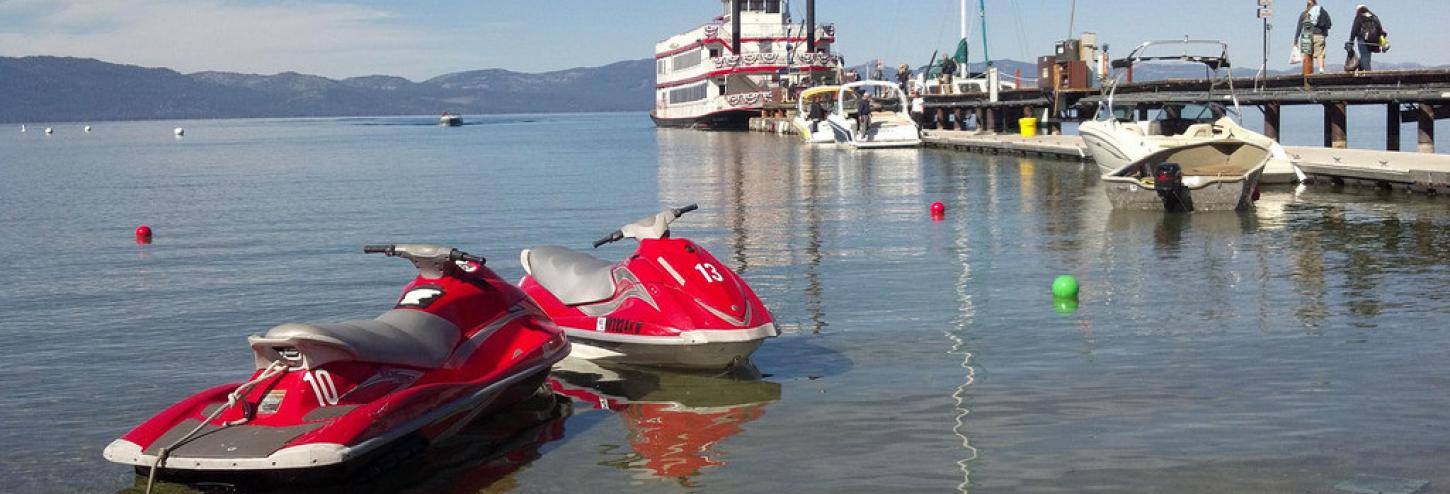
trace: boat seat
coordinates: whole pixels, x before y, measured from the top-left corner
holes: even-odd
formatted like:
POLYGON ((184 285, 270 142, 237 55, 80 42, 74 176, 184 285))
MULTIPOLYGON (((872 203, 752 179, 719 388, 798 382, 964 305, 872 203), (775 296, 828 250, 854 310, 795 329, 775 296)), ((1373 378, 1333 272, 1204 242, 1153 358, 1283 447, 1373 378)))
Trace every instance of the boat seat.
POLYGON ((272 328, 265 335, 249 337, 249 342, 257 356, 259 367, 281 358, 276 349, 282 347, 296 348, 304 355, 309 368, 315 368, 332 361, 350 360, 420 368, 439 368, 445 363, 460 339, 461 332, 456 325, 436 315, 412 309, 394 309, 374 319, 319 324, 287 323, 272 328))
POLYGON ((614 264, 587 254, 559 246, 542 246, 523 251, 521 259, 524 268, 540 285, 558 298, 564 304, 573 306, 606 300, 614 294, 615 288, 612 272, 614 264))

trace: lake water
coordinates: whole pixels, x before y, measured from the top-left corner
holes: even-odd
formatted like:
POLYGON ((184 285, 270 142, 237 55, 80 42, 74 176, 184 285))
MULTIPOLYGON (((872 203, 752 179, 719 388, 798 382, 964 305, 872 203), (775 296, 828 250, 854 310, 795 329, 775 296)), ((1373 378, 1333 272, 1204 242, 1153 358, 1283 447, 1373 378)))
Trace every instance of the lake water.
MULTIPOLYGON (((366 318, 388 309, 413 269, 403 262, 359 254, 364 243, 422 241, 452 245, 485 256, 504 277, 518 278, 518 249, 547 242, 578 247, 664 205, 701 204, 673 229, 705 246, 747 279, 772 310, 784 333, 754 354, 762 380, 631 371, 593 383, 584 363, 559 371, 558 387, 577 399, 544 397, 483 425, 419 463, 369 484, 375 489, 432 492, 1324 492, 1377 482, 1450 487, 1450 200, 1358 189, 1266 188, 1255 212, 1175 214, 1111 212, 1092 164, 926 150, 858 151, 804 147, 775 135, 658 130, 641 114, 479 117, 462 128, 438 128, 427 118, 383 118, 100 123, 91 135, 63 125, 53 134, 0 132, 0 336, 0 490, 10 492, 102 492, 129 489, 136 480, 131 470, 100 459, 103 446, 156 411, 202 388, 242 378, 253 366, 244 338, 282 322, 366 318), (1053 305, 1048 285, 1062 273, 1076 274, 1084 289, 1076 311, 1053 305), (155 244, 137 247, 131 230, 143 222, 155 228, 155 244), (926 211, 933 200, 947 204, 946 220, 933 223, 926 211)), ((598 251, 617 259, 632 248, 622 243, 598 251)))

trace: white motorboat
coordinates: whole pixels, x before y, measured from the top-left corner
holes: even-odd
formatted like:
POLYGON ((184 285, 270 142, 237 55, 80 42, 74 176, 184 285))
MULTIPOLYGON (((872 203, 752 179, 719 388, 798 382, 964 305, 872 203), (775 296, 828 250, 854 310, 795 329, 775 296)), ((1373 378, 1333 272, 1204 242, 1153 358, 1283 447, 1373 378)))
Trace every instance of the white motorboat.
POLYGON ((1113 61, 1114 75, 1104 89, 1107 98, 1101 103, 1095 119, 1081 124, 1078 132, 1103 174, 1110 174, 1153 153, 1174 147, 1197 143, 1228 140, 1248 142, 1269 150, 1269 159, 1260 182, 1265 183, 1290 183, 1300 177, 1290 158, 1281 145, 1265 135, 1250 130, 1240 125, 1241 111, 1233 86, 1227 44, 1220 41, 1202 40, 1149 41, 1134 49, 1127 58, 1113 61), (1135 122, 1131 108, 1114 107, 1117 89, 1123 74, 1144 62, 1174 62, 1201 63, 1209 69, 1212 83, 1205 101, 1171 106, 1160 111, 1159 119, 1135 122), (1169 55, 1160 56, 1147 54, 1151 48, 1163 46, 1182 47, 1169 55), (1187 49, 1205 46, 1217 48, 1218 52, 1191 56, 1187 49), (1227 94, 1214 94, 1220 82, 1226 83, 1227 94), (1226 70, 1224 76, 1218 79, 1212 74, 1221 68, 1226 70), (1232 102, 1232 109, 1225 108, 1220 102, 1232 102))
POLYGON ((792 123, 803 141, 809 144, 834 143, 836 139, 825 119, 830 112, 838 95, 840 87, 832 85, 814 87, 804 90, 798 97, 796 113, 792 123))
POLYGON ((1115 209, 1186 211, 1208 211, 1241 210, 1252 208, 1260 177, 1271 155, 1267 148, 1256 143, 1231 139, 1214 139, 1172 147, 1152 153, 1102 177, 1110 201, 1115 209))
POLYGON ((909 102, 896 84, 884 81, 860 81, 839 86, 835 107, 827 119, 837 143, 844 143, 859 148, 915 147, 920 145, 920 128, 908 113, 909 102), (876 95, 864 129, 859 125, 860 117, 857 113, 857 101, 868 89, 876 95))
POLYGON ((446 112, 440 116, 439 125, 447 127, 461 126, 463 123, 462 117, 459 115, 446 112))

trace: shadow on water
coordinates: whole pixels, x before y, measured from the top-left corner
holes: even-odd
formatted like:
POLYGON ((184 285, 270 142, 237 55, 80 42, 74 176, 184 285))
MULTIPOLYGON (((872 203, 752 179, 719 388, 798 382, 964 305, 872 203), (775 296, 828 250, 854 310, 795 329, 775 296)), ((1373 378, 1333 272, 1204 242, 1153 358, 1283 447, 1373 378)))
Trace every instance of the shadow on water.
MULTIPOLYGON (((381 461, 361 466, 360 470, 336 480, 302 479, 300 488, 294 483, 224 483, 220 482, 185 484, 159 482, 153 493, 270 493, 321 494, 368 493, 503 492, 518 487, 512 476, 540 457, 545 445, 563 438, 566 419, 574 412, 570 399, 541 388, 537 394, 511 407, 478 420, 438 444, 432 445, 419 456, 403 459, 397 464, 381 461)), ((144 493, 147 478, 138 475, 133 486, 118 492, 128 494, 144 493)))
POLYGON ((716 445, 745 430, 745 425, 764 416, 767 405, 781 399, 781 385, 763 379, 758 370, 748 362, 727 371, 701 372, 636 367, 623 365, 601 365, 581 359, 566 359, 556 367, 549 382, 555 391, 593 408, 612 411, 622 422, 627 432, 628 447, 607 444, 599 446, 600 464, 628 472, 636 479, 666 479, 685 487, 700 487, 696 479, 703 469, 724 467, 727 463, 713 452, 716 445))

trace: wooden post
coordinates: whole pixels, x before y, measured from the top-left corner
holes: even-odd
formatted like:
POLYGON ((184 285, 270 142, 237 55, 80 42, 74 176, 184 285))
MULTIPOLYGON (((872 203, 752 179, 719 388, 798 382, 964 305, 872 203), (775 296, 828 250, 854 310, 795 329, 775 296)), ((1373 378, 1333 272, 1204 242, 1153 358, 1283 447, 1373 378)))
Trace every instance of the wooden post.
POLYGON ((1264 110, 1264 134, 1276 142, 1280 140, 1281 110, 1281 104, 1278 102, 1265 103, 1264 110))
POLYGON ((1347 124, 1346 109, 1346 103, 1324 103, 1325 139, 1324 147, 1342 149, 1347 147, 1347 135, 1346 128, 1347 124))
POLYGON ((946 113, 946 109, 942 107, 938 107, 936 110, 936 115, 935 128, 945 130, 950 130, 948 127, 946 113))
POLYGON ((1427 103, 1420 103, 1418 106, 1418 126, 1419 130, 1418 143, 1418 151, 1422 153, 1435 153, 1434 138, 1434 129, 1435 111, 1433 106, 1427 103))
POLYGON ((979 132, 984 132, 983 122, 985 121, 985 111, 983 107, 978 106, 974 110, 975 121, 979 132))
POLYGON ((984 132, 995 133, 997 128, 996 117, 997 110, 994 108, 987 108, 985 112, 985 124, 979 124, 979 128, 984 132))
POLYGON ((1386 121, 1386 151, 1400 151, 1401 131, 1401 116, 1400 105, 1397 103, 1391 103, 1386 105, 1387 116, 1386 121))
POLYGON ((966 130, 965 119, 965 109, 959 107, 954 109, 954 118, 957 130, 966 130))

